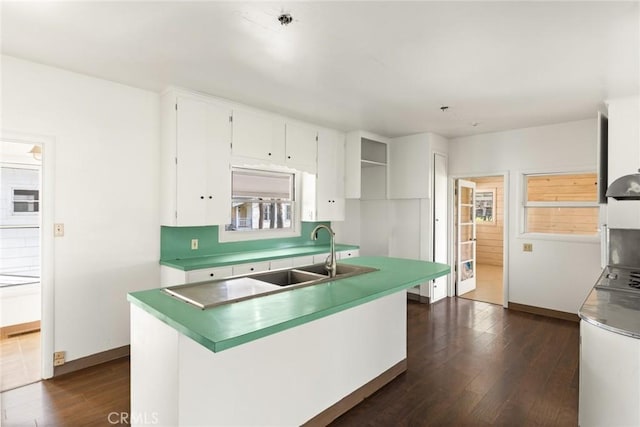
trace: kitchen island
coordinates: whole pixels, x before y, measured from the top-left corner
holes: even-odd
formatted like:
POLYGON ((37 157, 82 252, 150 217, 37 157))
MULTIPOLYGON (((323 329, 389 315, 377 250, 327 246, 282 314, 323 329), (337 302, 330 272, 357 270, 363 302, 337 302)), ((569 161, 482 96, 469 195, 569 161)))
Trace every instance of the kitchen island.
POLYGON ((340 279, 202 310, 170 296, 160 289, 132 293, 127 297, 131 303, 131 417, 140 420, 156 420, 159 425, 277 425, 326 424, 406 370, 406 289, 449 273, 448 265, 411 260, 380 257, 361 257, 347 260, 343 264, 354 264, 379 269, 371 273, 340 279))

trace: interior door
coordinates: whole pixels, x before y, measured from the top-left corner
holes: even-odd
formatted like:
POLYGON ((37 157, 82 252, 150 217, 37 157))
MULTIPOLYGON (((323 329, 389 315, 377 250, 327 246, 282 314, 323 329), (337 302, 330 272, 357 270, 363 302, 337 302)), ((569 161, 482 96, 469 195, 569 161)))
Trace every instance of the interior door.
POLYGON ((474 182, 458 179, 457 184, 457 253, 456 264, 457 272, 456 276, 457 286, 457 294, 461 295, 473 290, 476 288, 476 233, 475 208, 476 186, 474 182))

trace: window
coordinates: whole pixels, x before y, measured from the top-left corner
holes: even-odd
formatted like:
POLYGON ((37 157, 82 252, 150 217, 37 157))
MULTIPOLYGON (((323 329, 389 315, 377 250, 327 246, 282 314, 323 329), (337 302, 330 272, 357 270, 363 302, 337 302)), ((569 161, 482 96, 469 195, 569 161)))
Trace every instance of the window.
POLYGON ((39 212, 39 190, 23 189, 13 189, 13 198, 12 202, 14 214, 34 214, 39 212))
POLYGON ((225 230, 230 231, 283 230, 293 230, 295 217, 294 212, 294 174, 260 170, 234 168, 232 174, 231 223, 226 225, 225 230))
POLYGON ((581 173, 577 174, 559 173, 557 174, 532 174, 524 176, 524 232, 529 233, 538 233, 572 235, 597 235, 599 209, 597 203, 597 173, 581 173))

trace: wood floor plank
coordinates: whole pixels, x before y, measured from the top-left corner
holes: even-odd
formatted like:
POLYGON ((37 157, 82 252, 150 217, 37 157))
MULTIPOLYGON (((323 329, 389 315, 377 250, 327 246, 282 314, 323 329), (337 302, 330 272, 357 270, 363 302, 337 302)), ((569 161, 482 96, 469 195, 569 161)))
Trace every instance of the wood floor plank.
MULTIPOLYGON (((500 306, 459 298, 448 298, 432 305, 409 302, 407 318, 408 342, 407 354, 408 368, 406 372, 335 421, 332 426, 384 427, 391 426, 432 426, 535 425, 576 426, 578 398, 579 325, 572 322, 505 310, 500 306)), ((53 379, 1 393, 3 413, 2 425, 9 427, 26 425, 71 426, 109 426, 108 413, 129 413, 129 359, 124 358, 53 379)))

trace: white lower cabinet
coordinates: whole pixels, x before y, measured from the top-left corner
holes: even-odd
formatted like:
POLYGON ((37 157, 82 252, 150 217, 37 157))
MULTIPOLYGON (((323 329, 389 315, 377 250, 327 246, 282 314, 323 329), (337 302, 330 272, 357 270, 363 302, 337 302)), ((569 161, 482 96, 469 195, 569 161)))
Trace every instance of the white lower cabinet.
POLYGON ((447 294, 446 289, 446 276, 439 278, 430 282, 431 289, 430 290, 430 302, 432 303, 445 298, 447 294))
POLYGON ((249 274, 256 272, 267 271, 270 269, 270 261, 265 261, 267 262, 248 263, 235 265, 232 267, 234 276, 238 275, 249 274))
POLYGON ((579 386, 578 425, 585 427, 608 426, 640 426, 640 406, 638 398, 640 394, 640 339, 634 338, 606 330, 583 320, 580 323, 580 360, 579 367, 580 371, 579 386))

